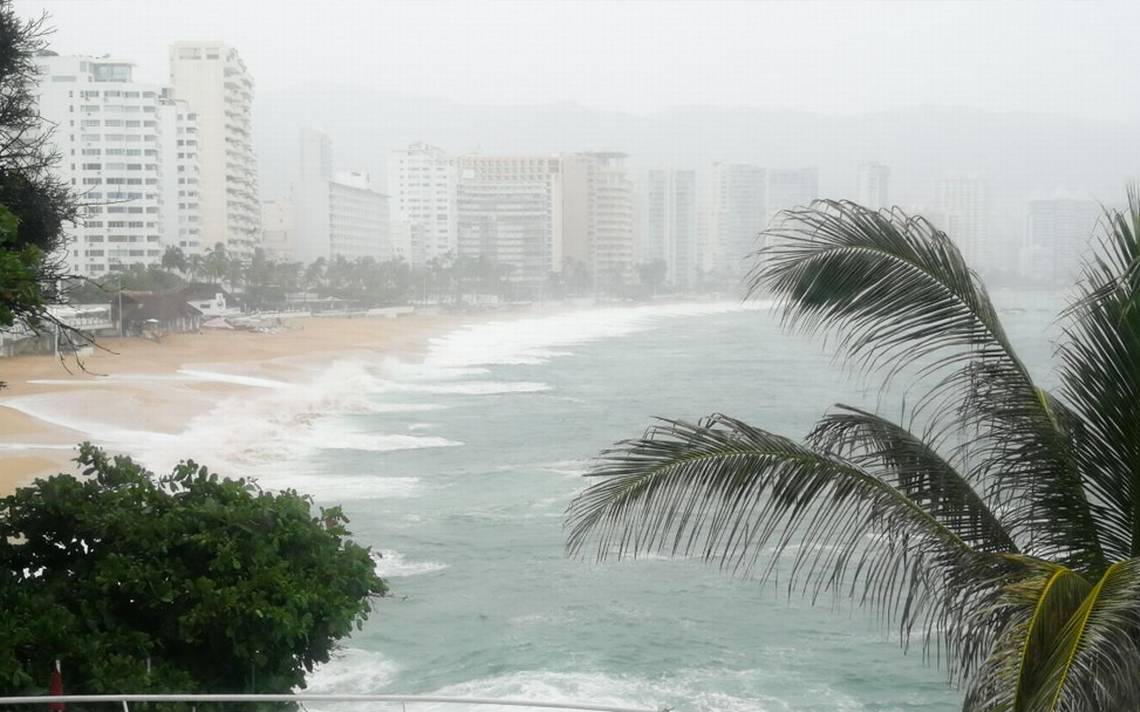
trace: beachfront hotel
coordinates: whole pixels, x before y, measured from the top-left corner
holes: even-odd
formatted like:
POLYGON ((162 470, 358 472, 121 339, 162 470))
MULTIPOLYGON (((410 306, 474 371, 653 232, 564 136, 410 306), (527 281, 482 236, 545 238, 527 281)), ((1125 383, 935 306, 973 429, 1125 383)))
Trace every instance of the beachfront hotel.
POLYGON ((466 257, 489 259, 510 269, 509 279, 536 293, 550 273, 561 270, 563 242, 563 176, 562 159, 558 156, 488 156, 473 154, 457 158, 458 175, 457 190, 458 255, 466 257))
POLYGON ((564 256, 585 263, 593 273, 595 281, 627 283, 633 281, 635 220, 636 203, 634 186, 627 167, 628 154, 617 152, 585 152, 565 155, 565 181, 567 226, 564 256))
POLYGON ((188 102, 198 116, 200 183, 200 223, 201 241, 207 248, 221 242, 231 256, 248 259, 260 242, 261 224, 257 165, 252 142, 252 126, 253 80, 237 50, 221 42, 184 42, 174 43, 170 49, 170 81, 176 97, 188 102))
POLYGON ((422 264, 434 258, 458 252, 458 208, 457 167, 455 161, 440 148, 423 143, 414 143, 405 148, 389 152, 387 161, 388 183, 394 228, 404 238, 395 241, 402 245, 396 251, 411 264, 422 264))
POLYGON ((698 269, 697 218, 698 209, 696 172, 692 170, 662 169, 650 169, 645 176, 642 193, 641 224, 638 256, 640 261, 648 262, 661 261, 666 265, 666 282, 672 286, 689 287, 695 283, 698 269))
POLYGON ((60 158, 56 172, 80 197, 83 208, 80 223, 68 230, 67 266, 70 272, 96 278, 136 265, 159 263, 166 245, 176 245, 192 252, 198 250, 198 173, 196 112, 184 101, 176 101, 168 87, 133 81, 133 63, 108 57, 66 56, 44 53, 35 59, 39 73, 38 108, 52 130, 51 141, 60 158))
POLYGON ((392 257, 388 196, 373 189, 369 172, 361 170, 334 171, 332 141, 324 132, 307 127, 300 130, 296 168, 288 199, 269 200, 262 204, 265 249, 273 258, 309 264, 318 259, 346 258, 351 260, 366 257, 382 260, 392 257))

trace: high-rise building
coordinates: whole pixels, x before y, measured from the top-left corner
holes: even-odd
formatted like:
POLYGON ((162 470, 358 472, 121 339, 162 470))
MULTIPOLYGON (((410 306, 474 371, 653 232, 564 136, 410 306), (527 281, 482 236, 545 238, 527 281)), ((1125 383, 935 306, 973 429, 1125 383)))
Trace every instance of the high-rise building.
POLYGON ((387 195, 374 191, 369 173, 362 171, 346 171, 337 173, 329 184, 329 250, 332 255, 342 255, 350 259, 372 257, 378 260, 388 259, 393 256, 390 234, 389 200, 387 195))
POLYGON ((388 196, 372 189, 369 175, 363 171, 334 173, 332 143, 324 132, 304 127, 300 133, 297 171, 292 186, 292 212, 293 228, 287 241, 289 258, 308 264, 318 259, 371 257, 386 260, 391 254, 388 196))
POLYGON ((648 171, 644 184, 643 197, 640 259, 646 261, 661 260, 666 264, 666 283, 684 288, 693 286, 700 269, 697 238, 697 186, 695 170, 683 170, 653 169, 648 171))
POLYGON ((262 245, 268 258, 278 261, 288 262, 294 260, 293 249, 293 235, 295 231, 294 207, 291 200, 281 199, 273 199, 262 202, 262 219, 263 236, 262 245))
POLYGON ((1073 197, 1057 197, 1056 198, 1029 201, 1025 238, 1021 252, 1021 275, 1037 280, 1070 282, 1079 269, 1082 252, 1090 248, 1090 241, 1102 211, 1095 201, 1073 197))
POLYGON ((409 240, 406 258, 411 264, 420 264, 433 258, 458 252, 457 185, 457 168, 455 160, 439 148, 422 143, 415 143, 404 149, 393 151, 388 156, 388 188, 390 196, 393 222, 408 226, 397 230, 409 240))
POLYGON ((769 202, 765 169, 751 164, 729 163, 716 163, 711 166, 703 193, 703 225, 704 239, 700 241, 710 257, 701 261, 723 275, 733 277, 742 274, 747 268, 746 258, 759 247, 758 237, 765 228, 769 202))
POLYGON ((107 57, 61 56, 45 52, 35 59, 39 71, 38 110, 54 129, 50 140, 61 159, 56 169, 64 181, 76 191, 85 205, 79 225, 68 229, 66 265, 71 272, 97 278, 133 265, 158 264, 167 245, 195 250, 196 172, 194 113, 183 103, 173 101, 164 87, 132 81, 132 63, 107 57))
POLYGON ((196 112, 183 100, 166 99, 159 111, 163 160, 161 165, 163 192, 163 244, 176 246, 187 256, 203 253, 205 248, 200 239, 198 136, 196 112))
POLYGON ((865 207, 877 210, 889 207, 889 186, 890 170, 888 166, 873 162, 864 162, 859 165, 857 176, 857 188, 855 202, 865 207))
POLYGON ((936 187, 937 194, 936 208, 931 220, 938 228, 946 232, 959 248, 970 267, 979 270, 993 266, 992 245, 986 244, 987 214, 987 183, 976 174, 950 176, 939 180, 936 187))
POLYGON ((635 203, 633 183, 626 167, 627 154, 614 152, 574 153, 570 160, 586 162, 589 190, 588 212, 590 265, 595 278, 613 281, 624 280, 630 277, 634 264, 635 203))
POLYGON ((331 140, 325 133, 306 127, 301 129, 299 136, 296 170, 291 187, 294 216, 294 233, 290 251, 293 259, 308 264, 320 258, 331 258, 329 230, 330 198, 329 184, 333 177, 331 140))
POLYGON ((807 207, 819 197, 818 176, 818 169, 813 166, 799 169, 774 169, 769 172, 768 195, 768 221, 772 219, 781 211, 807 207))
POLYGON ((247 260, 259 244, 261 230, 256 161, 252 143, 252 120, 253 80, 236 50, 220 42, 178 42, 170 47, 170 77, 175 96, 188 102, 198 116, 199 166, 200 240, 208 247, 221 242, 229 254, 247 260))
POLYGON ((460 256, 489 259, 509 269, 508 279, 532 294, 539 294, 548 275, 561 269, 563 242, 563 186, 562 160, 557 156, 498 156, 464 155, 455 160, 458 170, 457 193, 457 230, 458 252, 460 256))

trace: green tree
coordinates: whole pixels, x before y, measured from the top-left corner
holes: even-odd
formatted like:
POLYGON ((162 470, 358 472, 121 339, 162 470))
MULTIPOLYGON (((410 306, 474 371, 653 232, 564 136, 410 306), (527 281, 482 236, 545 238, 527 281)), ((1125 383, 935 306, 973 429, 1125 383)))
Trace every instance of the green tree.
POLYGON ((230 258, 223 243, 217 242, 214 247, 207 252, 203 262, 203 267, 205 276, 210 279, 212 284, 221 284, 230 272, 230 258))
POLYGON ((948 658, 952 677, 967 687, 965 709, 1022 712, 1136 709, 1140 704, 1140 217, 1140 196, 1132 191, 1127 212, 1107 211, 1095 254, 1087 260, 1071 306, 1063 313, 1064 337, 1058 346, 1061 387, 1053 394, 1039 387, 1014 351, 989 296, 950 239, 922 218, 830 201, 792 212, 768 232, 772 246, 760 250, 750 281, 751 294, 766 289, 779 301, 787 323, 810 332, 831 332, 844 355, 893 379, 908 377, 924 396, 908 416, 908 428, 856 407, 838 406, 800 443, 720 414, 697 423, 667 421, 604 454, 590 475, 601 479, 573 501, 568 512, 569 548, 597 547, 599 557, 650 550, 696 554, 736 571, 750 571, 762 555, 772 557, 762 570, 770 574, 784 552, 790 559, 787 590, 842 595, 877 606, 906 641, 917 628, 927 650, 948 658))
POLYGON ((162 257, 161 264, 162 268, 169 271, 176 271, 182 274, 186 274, 189 266, 186 256, 182 249, 176 246, 171 245, 166 247, 162 257))
POLYGON ((77 460, 87 477, 61 475, 39 480, 0 501, 0 641, 0 695, 44 693, 52 660, 61 659, 69 692, 95 694, 117 692, 285 692, 304 683, 305 672, 328 659, 337 642, 368 616, 371 597, 386 592, 367 549, 352 542, 339 507, 313 512, 310 500, 292 491, 268 493, 247 480, 221 479, 189 460, 158 478, 127 457, 111 457, 85 443, 77 460))
POLYGON ((4 206, 0 205, 0 329, 13 326, 18 318, 37 323, 39 313, 44 309, 43 296, 39 288, 39 266, 43 257, 42 251, 34 245, 26 245, 18 249, 13 249, 18 229, 19 219, 4 206))
POLYGON ((41 121, 36 104, 36 54, 45 50, 47 32, 43 18, 27 21, 18 18, 9 0, 0 0, 0 203, 6 210, 0 228, 0 260, 3 264, 0 285, 0 328, 18 325, 37 331, 46 323, 54 323, 65 338, 76 335, 48 314, 47 305, 62 300, 59 288, 67 271, 59 248, 63 245, 65 225, 77 219, 78 209, 76 198, 52 169, 58 160, 51 143, 52 127, 41 121))
POLYGON ((668 269, 666 261, 658 259, 652 261, 636 264, 640 284, 649 290, 650 295, 656 295, 664 284, 668 269))

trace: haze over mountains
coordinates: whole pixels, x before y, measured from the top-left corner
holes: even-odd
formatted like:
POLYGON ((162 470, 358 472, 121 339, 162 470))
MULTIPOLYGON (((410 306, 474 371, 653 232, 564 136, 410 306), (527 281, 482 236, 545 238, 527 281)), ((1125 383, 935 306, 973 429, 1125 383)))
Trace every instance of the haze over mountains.
POLYGON ((975 173, 988 180, 992 228, 1004 239, 1018 239, 1024 226, 1025 201, 1065 190, 1112 203, 1121 200, 1125 182, 1137 175, 1136 156, 1128 149, 1140 133, 1140 120, 1116 121, 1017 112, 1003 113, 961 108, 919 107, 868 114, 841 115, 745 108, 680 107, 647 115, 598 110, 571 104, 511 107, 466 105, 422 96, 385 94, 358 87, 325 87, 258 93, 254 110, 255 144, 260 160, 262 196, 285 195, 296 159, 298 130, 303 126, 319 127, 332 136, 336 166, 367 169, 382 186, 387 151, 417 140, 435 144, 453 153, 535 153, 592 150, 627 151, 633 166, 699 167, 711 161, 749 162, 770 168, 818 166, 823 197, 853 197, 858 163, 874 160, 891 166, 890 202, 919 210, 932 202, 937 179, 953 173, 975 173))

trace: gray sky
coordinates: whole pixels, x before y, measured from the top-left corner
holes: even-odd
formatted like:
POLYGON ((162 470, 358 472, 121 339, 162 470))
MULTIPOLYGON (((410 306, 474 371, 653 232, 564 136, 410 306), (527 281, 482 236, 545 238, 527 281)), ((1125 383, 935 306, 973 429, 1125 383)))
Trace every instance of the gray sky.
POLYGON ((917 105, 939 105, 1043 112, 1101 118, 1140 118, 1140 92, 1136 91, 1135 72, 1140 63, 1140 3, 966 2, 951 3, 699 2, 392 2, 368 0, 17 0, 14 7, 25 16, 48 10, 57 29, 52 46, 61 53, 111 54, 138 62, 138 78, 165 81, 167 43, 177 39, 222 39, 239 48, 262 92, 318 84, 367 85, 380 90, 447 98, 470 104, 540 104, 571 102, 595 108, 648 112, 679 105, 771 107, 847 113, 917 105))

